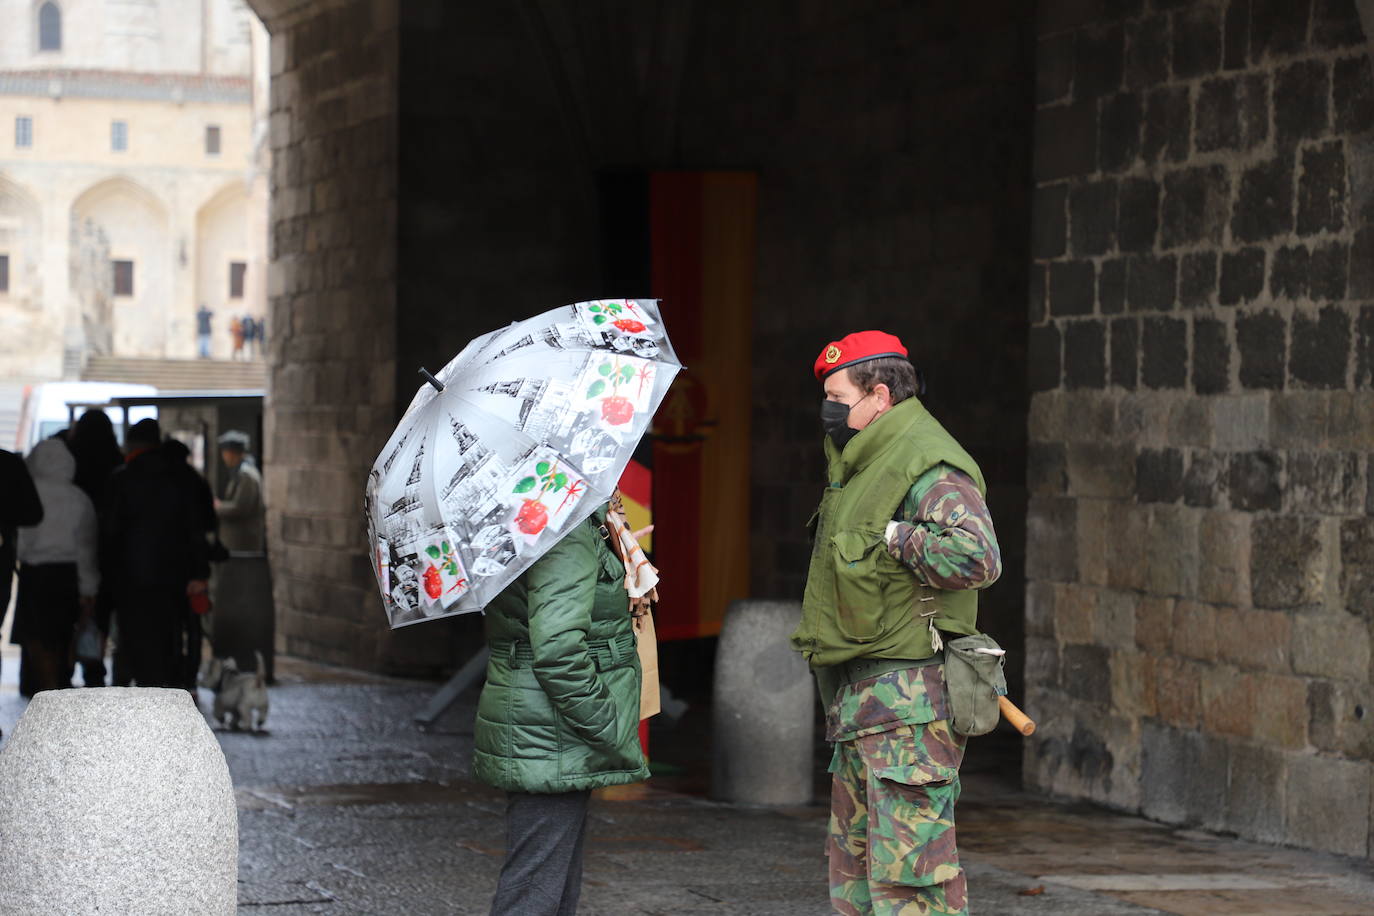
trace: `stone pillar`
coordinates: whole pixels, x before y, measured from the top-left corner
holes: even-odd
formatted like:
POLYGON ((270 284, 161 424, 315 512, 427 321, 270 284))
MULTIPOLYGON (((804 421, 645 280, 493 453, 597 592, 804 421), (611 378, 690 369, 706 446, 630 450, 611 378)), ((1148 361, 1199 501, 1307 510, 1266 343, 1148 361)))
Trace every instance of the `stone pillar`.
POLYGON ((728 608, 719 638, 716 662, 713 709, 714 725, 712 796, 736 803, 771 805, 802 805, 812 800, 815 707, 815 685, 805 661, 791 649, 788 638, 800 619, 800 603, 785 601, 735 601, 728 608))
POLYGON ((428 626, 406 637, 390 634, 371 570, 359 511, 369 468, 395 424, 396 214, 398 3, 363 0, 331 0, 317 3, 253 2, 271 33, 271 193, 267 352, 268 392, 264 421, 266 521, 278 620, 278 649, 327 662, 376 668, 392 665, 396 642, 406 640, 434 669, 448 661, 448 643, 428 626))
POLYGON ((234 914, 237 903, 237 825, 235 801, 227 765, 214 736, 184 690, 143 688, 99 688, 43 692, 34 697, 0 757, 0 913, 63 913, 234 914))

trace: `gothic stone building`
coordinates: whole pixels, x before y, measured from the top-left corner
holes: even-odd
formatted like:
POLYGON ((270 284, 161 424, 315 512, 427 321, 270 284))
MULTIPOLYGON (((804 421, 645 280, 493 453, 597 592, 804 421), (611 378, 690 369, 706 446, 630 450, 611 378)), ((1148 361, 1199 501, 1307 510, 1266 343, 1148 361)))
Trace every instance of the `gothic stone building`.
POLYGON ((0 1, 0 169, 0 378, 36 381, 79 376, 89 357, 184 358, 196 354, 195 313, 201 303, 220 314, 215 354, 229 356, 228 316, 265 313, 266 304, 267 139, 266 134, 267 34, 242 0, 184 3, 102 0, 0 1))

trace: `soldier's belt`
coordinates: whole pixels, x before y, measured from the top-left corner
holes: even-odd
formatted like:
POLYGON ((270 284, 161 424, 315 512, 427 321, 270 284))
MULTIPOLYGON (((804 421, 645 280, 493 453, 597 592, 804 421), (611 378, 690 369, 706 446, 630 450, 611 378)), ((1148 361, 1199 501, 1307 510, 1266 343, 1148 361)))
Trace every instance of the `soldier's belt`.
POLYGON ((875 658, 857 658, 833 666, 835 679, 838 686, 855 683, 859 681, 896 671, 941 664, 945 661, 943 651, 922 659, 875 658))

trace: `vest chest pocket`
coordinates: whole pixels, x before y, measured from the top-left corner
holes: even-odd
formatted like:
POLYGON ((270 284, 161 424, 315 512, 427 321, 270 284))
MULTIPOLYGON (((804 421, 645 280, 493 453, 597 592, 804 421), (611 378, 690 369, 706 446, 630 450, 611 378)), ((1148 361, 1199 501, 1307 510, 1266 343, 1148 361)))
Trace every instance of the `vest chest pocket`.
POLYGON ((883 532, 857 529, 837 532, 831 540, 835 563, 836 601, 836 624, 845 638, 858 642, 871 642, 885 633, 886 600, 884 586, 888 578, 887 561, 894 563, 886 554, 883 532))

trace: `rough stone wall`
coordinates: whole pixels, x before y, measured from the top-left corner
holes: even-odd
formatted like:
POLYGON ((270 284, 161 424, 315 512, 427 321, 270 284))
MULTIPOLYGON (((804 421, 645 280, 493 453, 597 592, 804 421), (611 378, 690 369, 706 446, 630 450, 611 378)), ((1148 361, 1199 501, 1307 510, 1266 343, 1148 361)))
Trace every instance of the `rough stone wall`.
MULTIPOLYGON (((588 48, 565 36, 561 50, 546 33, 577 18, 578 9, 551 2, 543 13, 535 3, 456 4, 435 0, 407 0, 403 5, 400 83, 400 253, 397 382, 398 406, 404 407, 420 384, 419 366, 437 371, 473 337, 561 304, 606 295, 597 285, 600 269, 594 170, 606 160, 588 149, 592 137, 579 121, 570 93, 590 91, 572 66, 588 48)), ((596 138, 598 150, 633 131, 632 118, 606 100, 596 138)), ((620 71, 625 65, 606 50, 606 68, 620 71)), ((597 27, 587 22, 585 44, 593 47, 597 27)), ((645 290, 617 295, 648 295, 645 290)))
POLYGON ((1097 800, 1162 820, 1356 855, 1369 854, 1372 762, 1370 630, 1374 614, 1374 488, 1368 484, 1374 429, 1374 312, 1374 244, 1366 138, 1374 123, 1374 88, 1367 47, 1351 0, 1258 0, 1094 3, 1059 0, 1039 5, 1029 358, 1031 389, 1028 544, 1028 707, 1042 724, 1026 753, 1026 779, 1045 790, 1097 800))
POLYGON ((362 500, 367 471, 395 424, 396 208, 398 22, 395 4, 339 0, 302 5, 267 21, 272 37, 271 129, 272 177, 269 356, 270 372, 266 424, 266 499, 280 650, 326 661, 374 668, 447 662, 443 627, 390 633, 378 600, 363 533, 362 500))

